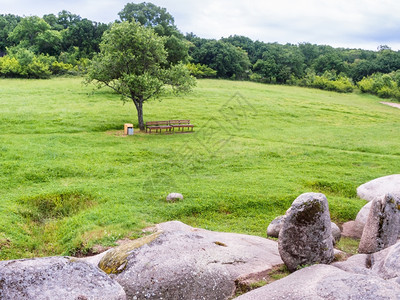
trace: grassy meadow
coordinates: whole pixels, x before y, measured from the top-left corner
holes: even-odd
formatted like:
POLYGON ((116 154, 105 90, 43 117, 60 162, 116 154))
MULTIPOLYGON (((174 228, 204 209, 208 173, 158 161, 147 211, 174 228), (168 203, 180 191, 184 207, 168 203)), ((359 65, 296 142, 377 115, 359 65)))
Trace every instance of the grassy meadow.
POLYGON ((0 79, 0 259, 67 254, 77 255, 93 252, 93 245, 113 245, 117 239, 141 237, 142 229, 153 224, 170 220, 179 220, 190 225, 212 230, 236 232, 265 236, 266 228, 272 219, 285 212, 295 198, 303 192, 323 192, 328 198, 332 219, 339 223, 352 219, 366 202, 356 198, 356 186, 374 178, 400 172, 400 110, 380 104, 377 97, 358 94, 340 94, 305 88, 216 80, 200 80, 193 93, 180 97, 171 97, 146 103, 144 107, 145 121, 176 119, 189 119, 196 126, 193 134, 143 134, 135 130, 134 136, 122 137, 123 123, 137 123, 136 112, 131 102, 123 103, 118 96, 105 89, 94 91, 92 87, 82 85, 81 78, 57 78, 49 80, 32 80, 0 79), (165 198, 170 192, 183 193, 185 200, 166 204, 165 198))

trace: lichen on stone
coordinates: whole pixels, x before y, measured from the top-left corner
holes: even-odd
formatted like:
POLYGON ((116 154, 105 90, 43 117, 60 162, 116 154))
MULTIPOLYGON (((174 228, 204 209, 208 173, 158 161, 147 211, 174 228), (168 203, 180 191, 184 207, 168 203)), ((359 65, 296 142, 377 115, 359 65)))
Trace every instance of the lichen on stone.
POLYGON ((125 268, 127 264, 127 259, 129 255, 133 250, 141 247, 145 245, 150 243, 159 237, 162 231, 157 232, 152 234, 148 236, 143 237, 115 248, 107 253, 100 261, 98 267, 102 270, 108 274, 117 274, 122 272, 125 268))

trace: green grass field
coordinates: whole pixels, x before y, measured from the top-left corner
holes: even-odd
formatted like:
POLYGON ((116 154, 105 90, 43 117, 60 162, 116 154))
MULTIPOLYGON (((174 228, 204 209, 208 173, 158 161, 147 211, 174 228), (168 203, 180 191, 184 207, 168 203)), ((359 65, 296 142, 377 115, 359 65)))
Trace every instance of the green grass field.
POLYGON ((356 186, 374 178, 400 172, 400 110, 380 104, 377 97, 357 94, 340 94, 304 88, 215 80, 201 80, 193 93, 180 98, 170 97, 144 105, 145 121, 176 119, 189 119, 196 125, 194 134, 150 135, 136 132, 130 137, 120 136, 125 122, 137 123, 136 114, 132 103, 123 104, 119 97, 107 90, 93 91, 92 87, 83 86, 79 78, 58 78, 49 80, 16 80, 0 79, 0 259, 67 254, 89 253, 95 244, 112 245, 115 240, 125 237, 134 238, 140 236, 143 227, 170 220, 180 220, 190 225, 213 230, 237 232, 264 236, 269 222, 278 215, 283 214, 297 196, 310 191, 325 193, 329 202, 332 220, 341 223, 354 217, 365 202, 356 198, 356 186), (182 202, 166 203, 165 198, 169 192, 180 192, 186 197, 182 202))

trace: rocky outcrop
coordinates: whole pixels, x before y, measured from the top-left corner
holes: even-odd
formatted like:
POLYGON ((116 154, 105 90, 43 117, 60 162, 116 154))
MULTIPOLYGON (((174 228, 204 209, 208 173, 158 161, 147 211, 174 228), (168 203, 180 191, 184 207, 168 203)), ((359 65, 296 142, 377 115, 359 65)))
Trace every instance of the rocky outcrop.
POLYGON ((283 299, 300 300, 309 299, 318 300, 335 299, 339 300, 344 299, 361 299, 365 300, 388 299, 400 299, 400 285, 385 280, 377 276, 371 276, 346 272, 333 266, 325 265, 315 265, 300 270, 282 279, 250 292, 235 299, 246 300, 283 299))
POLYGON ((69 299, 74 300, 78 299, 82 300, 87 299, 121 300, 126 298, 125 292, 121 286, 96 267, 81 261, 68 257, 49 257, 31 259, 4 261, 0 261, 0 299, 36 300, 45 299, 69 299))
POLYGON ((372 203, 372 201, 371 201, 364 205, 358 213, 355 220, 356 221, 365 225, 367 221, 369 214, 372 203))
POLYGON ((335 244, 340 241, 341 237, 341 231, 340 229, 335 223, 331 222, 331 228, 332 236, 334 243, 335 244))
POLYGON ((351 238, 356 239, 360 239, 362 235, 365 224, 357 221, 349 221, 345 223, 342 226, 343 229, 341 234, 342 236, 351 238))
POLYGON ((283 225, 285 217, 285 215, 281 216, 279 216, 274 219, 269 225, 267 228, 267 235, 271 237, 277 238, 279 237, 279 233, 283 225))
MULTIPOLYGON (((284 216, 279 216, 274 219, 269 225, 267 229, 267 236, 277 238, 279 237, 279 233, 283 226, 286 215, 282 215, 284 216)), ((332 237, 335 245, 341 238, 341 231, 340 229, 335 223, 331 222, 331 227, 332 237)))
POLYGON ((227 299, 234 294, 237 283, 243 279, 247 281, 252 278, 258 281, 262 275, 275 266, 283 264, 278 252, 277 242, 260 237, 229 233, 214 232, 190 227, 180 222, 175 221, 157 225, 158 232, 146 238, 132 241, 132 245, 127 244, 109 251, 101 260, 99 266, 108 273, 112 273, 116 281, 123 286, 129 299, 227 299))
POLYGON ((361 254, 350 257, 347 261, 334 263, 331 265, 316 265, 302 269, 282 279, 250 292, 235 299, 241 300, 288 299, 330 299, 334 300, 349 299, 376 300, 374 299, 400 299, 400 242, 388 248, 373 254, 361 254))
POLYGON ((387 193, 383 198, 373 200, 367 221, 367 222, 364 228, 359 247, 359 253, 374 253, 386 248, 396 243, 398 237, 400 225, 400 198, 387 193))
POLYGON ((308 265, 316 263, 329 263, 334 259, 333 245, 333 241, 331 229, 331 223, 327 199, 323 194, 317 193, 307 193, 299 196, 292 204, 288 211, 282 228, 279 235, 279 252, 288 269, 292 272, 304 265, 308 265))
POLYGON ((370 181, 362 185, 357 188, 357 196, 368 201, 372 201, 381 197, 389 193, 395 196, 400 196, 400 174, 394 174, 396 175, 391 175, 383 177, 378 178, 370 181))
POLYGON ((394 281, 400 284, 400 242, 392 246, 379 252, 373 254, 371 260, 371 264, 372 264, 371 268, 374 273, 383 278, 388 280, 389 279, 394 281))

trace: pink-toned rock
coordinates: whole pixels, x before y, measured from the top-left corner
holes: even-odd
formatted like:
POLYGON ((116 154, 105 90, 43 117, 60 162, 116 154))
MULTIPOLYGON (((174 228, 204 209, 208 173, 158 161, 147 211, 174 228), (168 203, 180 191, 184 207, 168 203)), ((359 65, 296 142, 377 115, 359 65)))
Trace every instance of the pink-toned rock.
POLYGON ((351 238, 356 239, 360 239, 362 235, 364 227, 364 224, 360 222, 356 221, 351 221, 347 222, 342 225, 342 236, 351 238))

